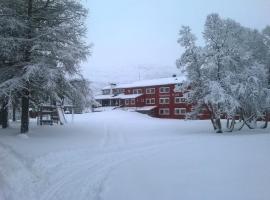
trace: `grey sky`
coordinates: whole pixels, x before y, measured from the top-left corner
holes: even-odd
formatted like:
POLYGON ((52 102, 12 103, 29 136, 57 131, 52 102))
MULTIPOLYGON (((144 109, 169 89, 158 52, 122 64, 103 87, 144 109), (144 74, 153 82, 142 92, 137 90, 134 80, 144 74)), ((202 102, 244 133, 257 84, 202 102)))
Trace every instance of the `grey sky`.
POLYGON ((206 16, 211 13, 215 12, 220 14, 223 18, 231 18, 246 26, 253 28, 261 29, 270 23, 270 0, 225 0, 221 1, 215 0, 133 0, 86 0, 85 3, 89 11, 89 16, 87 21, 88 33, 88 41, 94 43, 92 56, 83 65, 83 71, 85 76, 91 80, 98 82, 112 82, 110 81, 123 82, 130 81, 138 79, 140 74, 141 78, 148 78, 158 76, 167 76, 178 71, 175 66, 175 61, 180 55, 181 49, 177 43, 178 31, 182 25, 189 25, 201 42, 201 34, 206 16))

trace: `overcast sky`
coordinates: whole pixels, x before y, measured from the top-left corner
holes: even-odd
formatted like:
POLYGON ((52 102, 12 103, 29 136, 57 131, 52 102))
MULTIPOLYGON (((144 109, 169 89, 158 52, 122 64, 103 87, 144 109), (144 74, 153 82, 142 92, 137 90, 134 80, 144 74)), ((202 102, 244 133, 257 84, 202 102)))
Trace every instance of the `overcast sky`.
POLYGON ((87 21, 87 26, 88 30, 87 39, 89 43, 93 43, 92 54, 82 68, 84 75, 89 79, 96 82, 125 82, 139 79, 155 77, 156 76, 163 77, 180 72, 176 69, 175 60, 181 55, 181 49, 177 43, 179 29, 184 25, 189 25, 200 40, 206 16, 211 13, 219 13, 221 17, 234 19, 243 25, 261 30, 268 24, 270 24, 270 0, 167 0, 83 0, 86 6, 89 10, 89 15, 87 21))

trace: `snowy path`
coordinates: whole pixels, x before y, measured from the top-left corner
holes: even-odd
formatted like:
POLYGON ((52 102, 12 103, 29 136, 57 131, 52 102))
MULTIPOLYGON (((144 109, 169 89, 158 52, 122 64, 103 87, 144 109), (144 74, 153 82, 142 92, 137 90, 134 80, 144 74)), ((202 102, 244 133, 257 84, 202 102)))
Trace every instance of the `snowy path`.
POLYGON ((23 161, 21 157, 20 157, 9 148, 5 147, 1 143, 0 148, 0 158, 1 162, 0 169, 0 190, 0 199, 12 199, 10 200, 17 199, 36 199, 36 194, 34 190, 35 186, 36 178, 29 166, 23 161), (19 180, 22 184, 17 184, 19 180), (4 180, 1 185, 1 179, 4 180))
POLYGON ((0 200, 75 200, 114 200, 183 199, 192 200, 204 198, 202 199, 268 200, 270 196, 267 187, 270 183, 270 174, 267 170, 270 166, 269 152, 270 140, 269 134, 265 134, 268 130, 256 136, 247 133, 243 135, 219 135, 211 134, 208 122, 198 121, 185 121, 153 119, 139 114, 119 111, 103 112, 77 116, 76 123, 61 127, 51 127, 33 128, 29 134, 29 138, 23 138, 16 136, 15 129, 0 135, 0 200), (242 189, 239 185, 244 185, 246 189, 242 189), (191 192, 193 187, 196 192, 191 192), (224 181, 219 183, 219 179, 224 181), (209 191, 205 195, 204 191, 209 191))

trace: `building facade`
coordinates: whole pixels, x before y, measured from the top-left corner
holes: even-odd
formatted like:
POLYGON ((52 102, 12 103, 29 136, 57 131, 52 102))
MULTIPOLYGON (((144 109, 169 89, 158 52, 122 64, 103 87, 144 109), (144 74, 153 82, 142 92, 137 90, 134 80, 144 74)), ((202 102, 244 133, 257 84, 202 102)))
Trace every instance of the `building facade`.
MULTIPOLYGON (((181 91, 180 86, 186 78, 182 77, 171 77, 169 78, 162 78, 158 79, 148 80, 139 81, 128 84, 112 84, 102 89, 102 94, 95 97, 96 101, 97 101, 103 106, 108 106, 121 107, 130 109, 134 109, 135 111, 147 114, 154 117, 163 118, 186 119, 188 115, 185 114, 192 112, 193 106, 187 103, 187 98, 190 90, 181 91)), ((199 119, 209 119, 209 115, 207 111, 203 110, 197 117, 199 119)))

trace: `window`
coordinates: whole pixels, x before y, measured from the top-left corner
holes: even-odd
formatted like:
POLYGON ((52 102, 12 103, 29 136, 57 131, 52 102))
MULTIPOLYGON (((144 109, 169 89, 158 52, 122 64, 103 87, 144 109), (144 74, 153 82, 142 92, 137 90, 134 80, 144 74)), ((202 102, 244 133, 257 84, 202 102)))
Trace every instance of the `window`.
POLYGON ((159 101, 160 104, 169 104, 169 98, 168 97, 166 98, 160 98, 159 101))
POLYGON ((129 99, 126 99, 125 102, 126 105, 129 105, 129 99))
POLYGON ((184 97, 189 98, 191 97, 191 95, 190 91, 189 91, 185 93, 184 96, 184 97))
POLYGON ((125 89, 121 89, 121 93, 125 93, 125 89))
POLYGON ((113 92, 113 94, 117 94, 121 93, 121 90, 119 89, 114 89, 113 92))
POLYGON ((160 87, 159 91, 161 92, 159 93, 169 93, 170 92, 170 88, 168 87, 160 87))
POLYGON ((133 89, 133 94, 141 94, 142 93, 142 89, 133 89))
POLYGON ((169 108, 160 108, 159 110, 159 114, 162 115, 169 115, 170 113, 169 108))
POLYGON ((135 103, 135 99, 131 99, 131 105, 134 105, 135 103))
POLYGON ((155 88, 147 88, 146 90, 146 94, 155 94, 155 88))
POLYGON ((186 113, 186 108, 175 108, 174 113, 176 115, 185 115, 186 113))
POLYGON ((103 89, 103 95, 105 95, 110 94, 110 90, 109 89, 105 89, 104 91, 103 89))
POLYGON ((185 103, 186 102, 186 98, 182 97, 175 97, 175 103, 177 104, 181 103, 185 103))
POLYGON ((155 98, 147 98, 146 100, 146 104, 155 104, 155 98))

